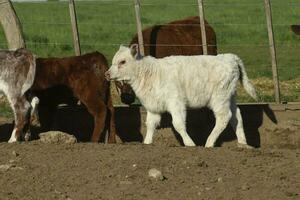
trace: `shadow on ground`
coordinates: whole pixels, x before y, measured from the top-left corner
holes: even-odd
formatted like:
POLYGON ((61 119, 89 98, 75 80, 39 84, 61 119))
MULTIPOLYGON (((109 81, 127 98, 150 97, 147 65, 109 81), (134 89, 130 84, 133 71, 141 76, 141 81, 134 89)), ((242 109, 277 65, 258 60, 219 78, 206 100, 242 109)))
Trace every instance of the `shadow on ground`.
MULTIPOLYGON (((84 106, 65 106, 59 108, 55 111, 45 108, 41 108, 39 111, 40 121, 42 125, 41 127, 31 127, 32 138, 37 139, 39 133, 51 130, 57 130, 72 134, 81 142, 89 142, 93 128, 93 118, 87 111, 84 106)), ((122 142, 142 142, 143 136, 141 132, 145 133, 145 128, 144 123, 146 115, 146 111, 138 106, 134 106, 130 107, 116 107, 116 124, 118 134, 122 142)), ((275 115, 268 105, 241 105, 240 107, 243 118, 245 133, 249 145, 256 147, 260 147, 261 143, 259 129, 262 125, 263 121, 263 114, 265 113, 272 122, 277 123, 275 115)), ((208 109, 200 109, 196 110, 189 110, 187 116, 187 131, 196 144, 202 146, 204 145, 208 136, 214 127, 215 121, 213 113, 208 109)), ((221 146, 223 142, 235 140, 236 138, 232 128, 229 125, 221 135, 217 142, 217 146, 221 146)), ((164 114, 159 129, 166 128, 173 132, 178 141, 182 144, 181 138, 172 127, 170 114, 164 114)), ((0 125, 0 141, 8 141, 14 125, 8 123, 0 125)))

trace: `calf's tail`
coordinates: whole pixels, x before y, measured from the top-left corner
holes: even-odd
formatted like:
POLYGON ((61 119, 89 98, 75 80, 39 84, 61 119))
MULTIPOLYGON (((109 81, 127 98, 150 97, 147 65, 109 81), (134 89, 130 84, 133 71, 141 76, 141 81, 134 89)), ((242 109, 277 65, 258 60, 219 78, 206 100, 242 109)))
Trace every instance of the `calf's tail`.
POLYGON ((22 95, 25 94, 25 93, 33 84, 35 78, 36 68, 36 56, 33 54, 29 54, 29 65, 30 63, 29 71, 28 71, 24 85, 22 87, 22 95))
POLYGON ((236 55, 236 61, 237 61, 240 73, 240 77, 239 78, 242 85, 246 91, 251 97, 257 101, 258 99, 254 86, 253 86, 248 77, 242 60, 238 57, 236 55))

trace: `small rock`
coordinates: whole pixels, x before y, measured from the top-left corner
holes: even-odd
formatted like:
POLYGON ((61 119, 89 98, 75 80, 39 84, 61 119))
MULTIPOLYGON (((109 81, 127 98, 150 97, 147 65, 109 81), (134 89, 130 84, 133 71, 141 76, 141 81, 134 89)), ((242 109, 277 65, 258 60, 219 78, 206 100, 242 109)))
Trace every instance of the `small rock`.
POLYGON ((205 190, 208 191, 212 189, 212 187, 205 187, 205 190))
POLYGON ((222 177, 220 177, 216 180, 219 182, 223 182, 223 181, 222 177))
POLYGON ((47 132, 46 132, 39 134, 40 140, 41 142, 46 143, 64 144, 73 144, 77 142, 76 138, 72 135, 63 132, 57 131, 49 131, 47 132))
POLYGON ((12 164, 2 164, 4 165, 0 165, 0 171, 6 171, 12 167, 12 164))
POLYGON ((12 151, 13 156, 18 157, 19 155, 16 151, 12 151))
POLYGON ((137 164, 133 164, 133 167, 136 168, 137 166, 137 164))
POLYGON ((130 185, 134 184, 130 181, 126 180, 127 181, 120 181, 120 185, 130 185))
POLYGON ((240 188, 245 191, 245 190, 249 190, 251 188, 247 185, 244 185, 240 188))
POLYGON ((15 166, 13 169, 19 170, 23 170, 25 168, 15 166))
POLYGON ((208 167, 208 164, 204 161, 200 161, 202 162, 198 163, 198 166, 201 167, 206 167, 204 168, 208 167))
POLYGON ((154 168, 153 168, 149 170, 148 173, 149 177, 157 180, 164 180, 165 178, 162 174, 162 172, 154 168))

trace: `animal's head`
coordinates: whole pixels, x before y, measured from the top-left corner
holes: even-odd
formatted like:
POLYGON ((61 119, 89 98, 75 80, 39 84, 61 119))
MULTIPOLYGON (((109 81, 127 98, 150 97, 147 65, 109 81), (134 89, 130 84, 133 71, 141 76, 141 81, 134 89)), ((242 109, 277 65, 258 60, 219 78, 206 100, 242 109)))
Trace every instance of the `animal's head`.
POLYGON ((133 90, 130 85, 125 83, 122 81, 123 82, 116 81, 115 83, 119 94, 121 94, 120 97, 121 97, 121 101, 126 104, 130 105, 130 104, 134 103, 136 96, 133 90))
POLYGON ((300 25, 292 25, 291 28, 295 34, 300 35, 300 25))
POLYGON ((132 64, 134 63, 137 57, 138 53, 138 44, 134 44, 129 48, 121 45, 119 49, 115 55, 114 56, 112 61, 112 65, 109 70, 105 73, 105 76, 107 80, 115 80, 117 88, 121 91, 121 101, 126 104, 132 104, 135 100, 135 94, 131 87, 127 84, 126 85, 126 81, 130 81, 131 77, 135 70, 132 64))
POLYGON ((130 81, 133 73, 134 73, 134 63, 136 59, 138 52, 138 44, 134 44, 129 48, 121 45, 119 49, 114 56, 112 61, 112 65, 109 69, 105 74, 105 76, 107 80, 123 81, 130 81))

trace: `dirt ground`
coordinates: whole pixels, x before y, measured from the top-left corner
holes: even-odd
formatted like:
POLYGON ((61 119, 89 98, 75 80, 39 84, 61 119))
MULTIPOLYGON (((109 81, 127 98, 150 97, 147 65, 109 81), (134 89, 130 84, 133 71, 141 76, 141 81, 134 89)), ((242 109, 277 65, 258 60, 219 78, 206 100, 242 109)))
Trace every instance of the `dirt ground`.
POLYGON ((300 149, 260 149, 250 150, 233 147, 222 147, 211 149, 207 149, 200 147, 191 148, 181 147, 170 147, 154 145, 143 145, 134 143, 128 144, 106 145, 102 144, 80 143, 71 145, 43 144, 37 141, 27 143, 15 144, 0 143, 0 165, 7 165, 9 169, 0 169, 0 199, 129 199, 276 199, 280 200, 287 199, 300 199, 300 149), (164 179, 160 180, 153 179, 148 176, 148 170, 154 167, 162 172, 164 179))
MULTIPOLYGON (((280 111, 272 114, 263 106, 264 114, 260 111, 251 114, 250 110, 241 107, 242 111, 248 114, 243 116, 245 120, 245 132, 250 129, 250 133, 257 133, 249 136, 259 139, 261 148, 251 149, 238 148, 234 137, 226 140, 219 148, 207 149, 200 146, 194 147, 182 147, 168 128, 163 128, 156 133, 153 145, 144 145, 140 143, 142 135, 138 134, 132 142, 113 144, 94 144, 87 142, 81 142, 73 144, 45 144, 38 140, 13 144, 6 143, 10 135, 12 119, 0 118, 0 200, 26 199, 50 199, 87 200, 91 199, 116 200, 133 200, 148 199, 163 200, 168 199, 177 200, 211 199, 256 200, 261 199, 284 200, 300 200, 300 127, 299 112, 280 111), (162 172, 163 178, 155 179, 149 177, 149 171, 152 167, 162 172)), ((123 126, 119 124, 121 130, 127 134, 133 134, 135 129, 125 129, 136 123, 135 109, 118 108, 117 121, 122 122, 126 121, 123 126)), ((58 127, 67 124, 74 128, 82 121, 82 117, 75 124, 75 111, 80 116, 85 116, 81 111, 71 109, 71 112, 64 110, 67 117, 63 117, 62 111, 58 113, 60 123, 58 127)), ((197 121, 193 122, 193 112, 188 119, 196 130, 190 129, 191 133, 206 132, 200 128, 205 127, 211 117, 206 114, 195 112, 197 121), (200 117, 204 122, 198 123, 200 117)), ((145 127, 141 124, 136 125, 141 128, 141 133, 145 132, 145 127)), ((144 121, 145 115, 140 115, 141 121, 144 121)))
MULTIPOLYGON (((202 147, 182 147, 167 143, 161 144, 156 137, 155 145, 144 145, 137 142, 118 144, 97 144, 87 143, 65 144, 44 144, 38 140, 13 144, 9 144, 5 142, 0 143, 0 200, 27 199, 81 199, 85 200, 94 199, 121 199, 135 200, 146 199, 192 199, 247 199, 271 199, 280 200, 289 199, 293 200, 300 199, 300 149, 288 146, 270 147, 265 147, 254 149, 244 149, 236 147, 235 142, 212 149, 206 149, 202 147), (152 167, 162 172, 163 178, 155 179, 149 177, 148 172, 152 167)), ((279 131, 271 129, 269 131, 279 131)))

